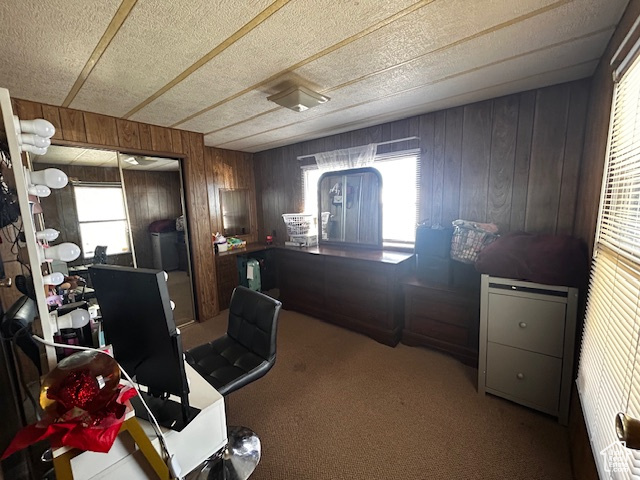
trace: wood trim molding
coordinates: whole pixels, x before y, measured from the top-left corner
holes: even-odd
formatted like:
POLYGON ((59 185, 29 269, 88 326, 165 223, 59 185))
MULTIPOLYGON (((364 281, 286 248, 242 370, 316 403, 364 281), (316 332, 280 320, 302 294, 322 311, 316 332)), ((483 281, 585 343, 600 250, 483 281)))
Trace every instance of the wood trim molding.
POLYGON ((183 175, 186 190, 185 197, 190 230, 191 255, 197 315, 199 321, 207 321, 219 313, 214 254, 211 238, 211 231, 204 157, 204 140, 202 134, 123 120, 114 117, 22 100, 14 99, 15 110, 19 117, 26 119, 42 117, 45 111, 48 119, 52 119, 60 126, 53 144, 85 148, 112 149, 126 153, 139 154, 182 159, 183 175))

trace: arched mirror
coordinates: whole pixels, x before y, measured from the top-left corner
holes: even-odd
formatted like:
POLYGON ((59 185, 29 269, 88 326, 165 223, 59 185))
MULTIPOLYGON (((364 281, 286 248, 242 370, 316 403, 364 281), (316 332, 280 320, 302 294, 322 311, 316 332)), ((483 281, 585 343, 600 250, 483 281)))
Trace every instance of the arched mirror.
POLYGON ((320 177, 318 185, 318 198, 320 230, 319 241, 324 244, 334 244, 382 248, 382 219, 381 196, 382 180, 378 171, 372 168, 359 168, 325 173, 320 177))

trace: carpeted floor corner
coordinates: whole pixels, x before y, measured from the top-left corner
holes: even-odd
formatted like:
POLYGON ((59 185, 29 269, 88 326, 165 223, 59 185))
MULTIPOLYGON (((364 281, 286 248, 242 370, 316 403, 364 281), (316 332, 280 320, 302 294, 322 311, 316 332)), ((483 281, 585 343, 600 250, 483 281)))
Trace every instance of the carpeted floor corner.
MULTIPOLYGON (((571 479, 567 429, 559 425, 555 419, 491 395, 481 396, 476 391, 477 371, 446 355, 429 350, 400 344, 394 348, 382 345, 367 337, 298 313, 283 310, 280 316, 278 338, 278 357, 275 367, 263 378, 226 397, 227 424, 248 426, 258 434, 262 443, 262 458, 251 480, 359 479, 374 480, 404 479, 411 480, 442 479, 571 479)), ((226 328, 226 311, 210 322, 186 326, 181 333, 185 349, 201 344, 223 334, 226 328)))

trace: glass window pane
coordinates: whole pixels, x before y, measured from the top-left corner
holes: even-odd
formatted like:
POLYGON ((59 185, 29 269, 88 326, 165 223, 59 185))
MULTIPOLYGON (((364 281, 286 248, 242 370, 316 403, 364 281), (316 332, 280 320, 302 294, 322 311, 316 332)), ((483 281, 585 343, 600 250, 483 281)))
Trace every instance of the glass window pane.
POLYGON ((382 198, 383 238, 384 242, 394 241, 414 243, 415 239, 415 232, 417 213, 416 206, 417 194, 416 181, 417 167, 415 155, 402 158, 374 163, 374 167, 379 171, 382 177, 382 198))
POLYGON ((126 219, 122 187, 88 187, 76 186, 74 190, 78 219, 79 222, 92 221, 115 220, 122 220, 126 219))
POLYGON ((107 255, 110 255, 130 252, 129 237, 127 231, 127 224, 125 220, 117 220, 119 221, 96 222, 80 223, 80 231, 82 242, 83 258, 90 258, 94 256, 95 247, 99 245, 103 246, 107 246, 107 255))
POLYGON ((304 212, 317 215, 318 207, 318 182, 322 172, 316 168, 306 168, 304 171, 304 212))

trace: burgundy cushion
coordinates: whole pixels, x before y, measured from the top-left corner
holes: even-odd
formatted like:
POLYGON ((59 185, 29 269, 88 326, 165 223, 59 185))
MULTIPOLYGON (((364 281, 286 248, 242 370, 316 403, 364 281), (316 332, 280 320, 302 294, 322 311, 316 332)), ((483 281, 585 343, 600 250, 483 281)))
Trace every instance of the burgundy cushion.
POLYGON ((165 219, 161 220, 158 220, 151 223, 148 228, 148 232, 165 232, 174 231, 176 228, 176 223, 175 219, 165 219))
POLYGON ((539 235, 520 232, 511 232, 500 237, 481 251, 475 263, 476 271, 494 276, 516 279, 551 285, 560 285, 582 287, 586 284, 588 272, 588 260, 585 245, 578 239, 570 236, 556 235, 539 235))

